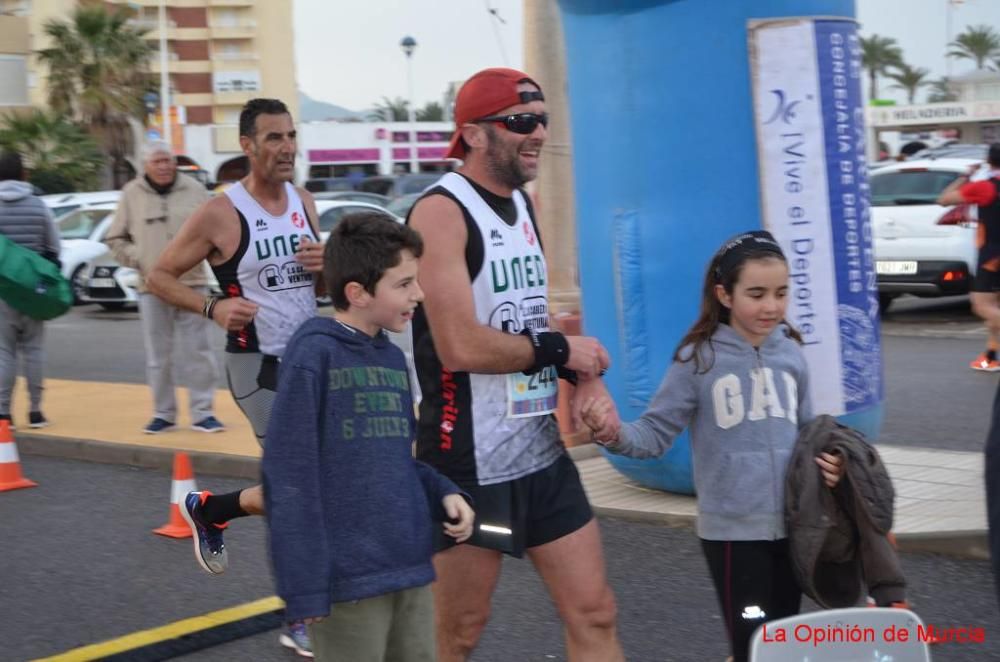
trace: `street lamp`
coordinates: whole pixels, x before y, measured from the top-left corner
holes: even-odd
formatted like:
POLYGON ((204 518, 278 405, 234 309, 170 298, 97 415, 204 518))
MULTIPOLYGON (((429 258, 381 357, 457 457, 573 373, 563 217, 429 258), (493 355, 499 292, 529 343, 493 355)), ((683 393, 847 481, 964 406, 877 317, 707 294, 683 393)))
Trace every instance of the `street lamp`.
POLYGON ((166 31, 167 31, 166 10, 165 0, 160 0, 158 10, 159 44, 160 78, 161 130, 161 137, 171 148, 171 153, 173 152, 172 133, 169 111, 171 101, 170 97, 166 31))
POLYGON ((408 132, 410 135, 410 173, 418 172, 419 167, 418 161, 415 120, 415 110, 413 106, 413 88, 412 65, 412 55, 417 45, 417 41, 411 36, 407 35, 400 42, 400 47, 404 53, 407 59, 408 89, 408 132))

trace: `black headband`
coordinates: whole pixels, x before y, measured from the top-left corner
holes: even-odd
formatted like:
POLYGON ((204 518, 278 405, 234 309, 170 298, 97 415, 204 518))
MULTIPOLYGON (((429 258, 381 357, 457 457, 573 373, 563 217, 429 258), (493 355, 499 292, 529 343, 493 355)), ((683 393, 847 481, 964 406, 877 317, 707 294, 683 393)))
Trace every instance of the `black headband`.
POLYGON ((519 94, 521 104, 526 104, 536 100, 540 101, 544 101, 544 94, 540 91, 520 91, 519 94))
POLYGON ((720 249, 717 255, 715 274, 717 280, 721 281, 723 276, 729 273, 746 259, 749 254, 769 253, 784 259, 784 254, 780 246, 769 231, 757 230, 738 235, 727 241, 720 249))

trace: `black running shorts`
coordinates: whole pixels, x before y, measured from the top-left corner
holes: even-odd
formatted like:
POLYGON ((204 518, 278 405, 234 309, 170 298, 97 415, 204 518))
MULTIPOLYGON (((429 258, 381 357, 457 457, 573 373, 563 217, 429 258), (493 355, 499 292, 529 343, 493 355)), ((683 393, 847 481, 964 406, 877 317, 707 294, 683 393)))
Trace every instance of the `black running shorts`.
POLYGON ((992 293, 1000 292, 1000 272, 987 270, 980 265, 973 279, 971 288, 972 292, 992 293))
MULTIPOLYGON (((580 529, 593 518, 593 513, 585 493, 575 464, 567 454, 563 454, 549 467, 515 480, 491 485, 460 485, 472 498, 476 517, 474 534, 465 544, 497 550, 518 558, 523 557, 525 549, 540 546, 563 537, 580 529)), ((454 540, 438 531, 436 551, 442 551, 454 545, 454 540)))

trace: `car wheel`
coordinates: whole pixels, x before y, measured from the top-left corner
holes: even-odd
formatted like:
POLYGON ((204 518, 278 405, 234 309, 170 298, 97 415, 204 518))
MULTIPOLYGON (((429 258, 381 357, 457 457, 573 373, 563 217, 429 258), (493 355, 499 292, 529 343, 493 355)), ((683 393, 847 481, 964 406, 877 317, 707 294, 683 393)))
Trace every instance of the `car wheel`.
POLYGON ((74 299, 74 305, 82 304, 86 293, 86 264, 81 264, 71 273, 70 281, 74 299))
POLYGON ((879 312, 884 315, 887 310, 893 301, 898 295, 894 294, 879 293, 879 312))
POLYGON ((125 306, 125 302, 100 302, 99 304, 104 310, 111 311, 115 311, 122 310, 125 306))

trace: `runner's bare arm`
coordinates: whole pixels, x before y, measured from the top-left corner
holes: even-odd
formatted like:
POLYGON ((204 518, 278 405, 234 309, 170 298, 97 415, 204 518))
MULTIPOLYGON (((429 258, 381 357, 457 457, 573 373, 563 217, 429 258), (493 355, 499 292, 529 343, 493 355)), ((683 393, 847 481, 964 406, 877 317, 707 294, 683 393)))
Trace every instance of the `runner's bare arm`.
MULTIPOLYGON (((175 306, 198 314, 202 313, 205 302, 205 296, 180 282, 180 276, 205 260, 218 263, 228 258, 226 244, 239 245, 239 226, 235 223, 236 215, 231 203, 224 195, 212 199, 202 204, 182 226, 179 232, 168 244, 154 266, 147 280, 147 285, 152 293, 175 306), (236 236, 229 236, 230 242, 226 242, 227 232, 236 236)), ((228 331, 239 330, 251 321, 257 309, 257 305, 241 297, 223 298, 213 309, 212 320, 228 331)))
POLYGON ((943 206, 963 204, 967 202, 960 191, 961 187, 968 183, 971 177, 980 166, 978 163, 970 167, 967 174, 957 177, 942 191, 937 200, 938 204, 943 206))
POLYGON ((436 194, 419 201, 411 214, 409 224, 423 236, 424 250, 419 269, 419 283, 426 296, 423 303, 439 358, 448 370, 499 374, 525 370, 534 365, 534 351, 530 340, 526 337, 505 333, 479 323, 476 318, 471 282, 465 260, 465 249, 468 236, 461 210, 451 199, 436 194))
POLYGON ((231 204, 223 197, 217 197, 204 203, 185 221, 180 230, 165 248, 147 278, 147 285, 152 293, 171 304, 192 312, 201 313, 205 297, 179 281, 181 276, 214 254, 218 253, 217 244, 219 232, 227 205, 231 214, 231 204))
MULTIPOLYGON (((300 244, 300 250, 295 257, 306 269, 316 274, 314 282, 316 296, 323 296, 326 292, 325 282, 322 276, 322 268, 325 245, 319 238, 317 242, 308 243, 304 245, 300 244), (315 247, 311 244, 315 243, 315 247)), ((316 237, 320 238, 319 216, 314 197, 311 192, 299 187, 295 188, 303 202, 313 232, 316 237)))

